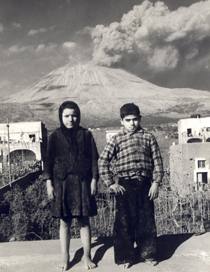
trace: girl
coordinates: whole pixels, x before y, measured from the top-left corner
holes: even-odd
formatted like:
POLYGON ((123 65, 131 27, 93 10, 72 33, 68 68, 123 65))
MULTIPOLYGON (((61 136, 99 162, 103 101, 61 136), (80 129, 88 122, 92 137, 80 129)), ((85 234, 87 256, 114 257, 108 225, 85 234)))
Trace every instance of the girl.
POLYGON ((97 267, 91 260, 90 250, 91 236, 89 221, 89 216, 93 216, 97 214, 95 198, 98 176, 98 165, 97 167, 98 154, 95 142, 90 132, 79 125, 80 121, 80 110, 77 104, 72 101, 66 101, 60 106, 59 111, 60 128, 56 129, 50 136, 45 162, 44 172, 43 174, 46 181, 48 197, 51 199, 51 208, 52 216, 60 219, 60 240, 64 263, 62 267, 62 271, 70 269, 70 258, 69 254, 70 240, 70 230, 72 218, 77 218, 80 227, 80 231, 84 252, 84 261, 86 269, 91 269, 97 267))

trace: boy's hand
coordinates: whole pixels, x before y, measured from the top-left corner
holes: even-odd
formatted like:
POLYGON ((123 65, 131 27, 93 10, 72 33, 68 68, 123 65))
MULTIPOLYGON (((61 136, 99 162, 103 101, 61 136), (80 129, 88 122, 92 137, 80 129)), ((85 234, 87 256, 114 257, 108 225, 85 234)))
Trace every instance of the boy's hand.
POLYGON ((110 185, 110 187, 108 187, 114 191, 116 195, 118 194, 122 194, 123 195, 125 191, 126 191, 124 187, 120 185, 115 183, 115 184, 110 185))
POLYGON ((54 200, 54 186, 53 188, 51 180, 47 180, 46 184, 47 186, 47 192, 48 198, 52 200, 53 198, 54 200))
POLYGON ((96 179, 92 179, 91 184, 91 195, 96 195, 97 191, 97 183, 96 179))
POLYGON ((159 191, 159 183, 157 183, 153 182, 150 188, 148 195, 149 198, 150 196, 150 200, 153 200, 158 197, 159 191))

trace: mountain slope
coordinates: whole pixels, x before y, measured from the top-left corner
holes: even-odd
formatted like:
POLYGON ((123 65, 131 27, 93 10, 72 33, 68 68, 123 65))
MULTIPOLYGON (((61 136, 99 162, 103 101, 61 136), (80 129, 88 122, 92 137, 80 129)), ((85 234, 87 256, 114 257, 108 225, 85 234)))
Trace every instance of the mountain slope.
POLYGON ((107 67, 94 66, 91 62, 85 65, 68 66, 62 67, 53 71, 32 85, 20 92, 3 99, 1 103, 22 103, 23 107, 27 105, 34 114, 39 116, 43 122, 49 122, 49 120, 57 120, 57 111, 60 104, 67 100, 72 100, 78 103, 81 109, 83 123, 91 126, 104 124, 108 125, 119 119, 119 109, 124 103, 133 102, 139 105, 143 116, 148 115, 176 118, 181 118, 191 115, 194 111, 207 114, 210 104, 210 93, 206 91, 202 91, 190 89, 171 89, 159 87, 120 69, 107 68, 107 67))

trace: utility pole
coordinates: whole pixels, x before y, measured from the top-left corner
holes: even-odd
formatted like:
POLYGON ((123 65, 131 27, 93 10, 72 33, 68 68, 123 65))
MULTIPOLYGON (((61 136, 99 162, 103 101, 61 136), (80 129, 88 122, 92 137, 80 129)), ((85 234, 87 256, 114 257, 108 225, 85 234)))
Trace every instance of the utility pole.
POLYGON ((10 142, 9 126, 9 120, 7 117, 7 121, 8 135, 8 156, 9 170, 9 182, 11 188, 11 169, 10 154, 10 145, 9 140, 10 142))

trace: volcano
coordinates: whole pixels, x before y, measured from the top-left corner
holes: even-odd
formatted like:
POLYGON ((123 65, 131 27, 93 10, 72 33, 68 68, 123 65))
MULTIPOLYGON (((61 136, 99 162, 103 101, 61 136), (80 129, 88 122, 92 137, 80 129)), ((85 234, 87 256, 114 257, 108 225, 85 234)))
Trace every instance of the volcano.
POLYGON ((12 121, 15 121, 15 116, 19 116, 17 121, 25 121, 37 119, 49 125, 58 124, 58 109, 61 103, 67 100, 72 100, 79 104, 82 114, 82 124, 86 126, 111 126, 115 123, 119 123, 119 108, 125 103, 133 102, 139 106, 143 116, 153 116, 157 118, 180 118, 189 117, 192 113, 209 114, 210 104, 210 93, 207 91, 196 90, 187 88, 177 89, 164 88, 150 83, 136 76, 121 69, 116 69, 99 66, 89 63, 88 64, 72 66, 67 65, 51 72, 32 85, 22 91, 1 100, 2 107, 8 110, 8 107, 13 109, 12 121), (24 108, 27 112, 24 118, 24 108))

